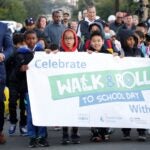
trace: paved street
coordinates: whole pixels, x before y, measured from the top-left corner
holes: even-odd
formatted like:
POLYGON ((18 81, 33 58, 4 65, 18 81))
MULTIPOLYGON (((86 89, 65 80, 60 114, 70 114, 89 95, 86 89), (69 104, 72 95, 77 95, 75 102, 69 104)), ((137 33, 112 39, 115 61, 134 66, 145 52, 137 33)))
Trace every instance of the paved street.
MULTIPOLYGON (((36 148, 42 150, 46 150, 50 149, 51 150, 149 150, 150 148, 150 137, 148 134, 148 138, 146 142, 139 142, 136 140, 137 136, 136 130, 132 130, 131 134, 132 138, 132 140, 130 141, 122 141, 121 138, 122 135, 120 129, 116 129, 114 133, 111 136, 111 138, 109 142, 107 142, 93 143, 89 142, 90 134, 90 130, 87 128, 80 128, 81 140, 81 144, 75 145, 71 144, 66 146, 64 146, 60 144, 61 138, 61 131, 54 131, 53 128, 48 128, 48 132, 49 136, 48 140, 50 143, 50 147, 46 148, 36 148)), ((26 150, 31 148, 28 148, 28 143, 29 141, 28 137, 23 137, 19 135, 18 127, 15 135, 11 137, 10 137, 7 132, 8 126, 8 121, 5 122, 5 127, 4 131, 7 137, 7 143, 4 145, 0 145, 0 150, 26 150)))

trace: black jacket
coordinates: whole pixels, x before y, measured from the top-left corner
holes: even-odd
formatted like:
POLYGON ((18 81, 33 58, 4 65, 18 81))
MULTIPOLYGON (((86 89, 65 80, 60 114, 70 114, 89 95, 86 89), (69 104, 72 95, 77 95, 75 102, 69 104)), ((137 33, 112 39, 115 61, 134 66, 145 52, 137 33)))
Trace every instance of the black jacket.
POLYGON ((121 31, 120 34, 120 40, 122 47, 124 51, 125 56, 136 57, 141 57, 142 56, 141 51, 138 47, 137 49, 137 44, 138 40, 136 36, 135 36, 133 31, 125 29, 121 31), (127 43, 127 39, 132 36, 135 40, 135 46, 132 48, 128 47, 127 43))
POLYGON ((26 76, 26 72, 22 72, 20 69, 22 65, 26 65, 30 63, 29 62, 33 59, 34 55, 34 52, 28 49, 24 50, 26 49, 22 50, 24 49, 17 49, 16 53, 14 54, 13 61, 13 68, 9 76, 9 87, 12 86, 18 87, 19 88, 21 92, 27 92, 27 85, 26 76))

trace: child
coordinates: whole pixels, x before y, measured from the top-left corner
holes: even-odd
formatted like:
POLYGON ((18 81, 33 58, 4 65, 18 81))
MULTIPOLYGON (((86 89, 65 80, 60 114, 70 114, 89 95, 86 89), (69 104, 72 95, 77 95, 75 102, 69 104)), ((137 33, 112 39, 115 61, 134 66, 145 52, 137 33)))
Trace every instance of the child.
POLYGON ((105 36, 105 40, 104 44, 107 50, 111 52, 113 54, 114 53, 122 57, 124 56, 124 53, 121 47, 121 45, 119 41, 118 41, 116 37, 116 33, 112 30, 110 30, 110 28, 108 24, 105 24, 104 28, 105 36))
POLYGON ((116 33, 112 30, 110 30, 110 40, 111 40, 114 51, 115 54, 116 52, 118 56, 119 55, 121 58, 124 57, 124 52, 121 46, 121 45, 120 41, 117 40, 116 33))
POLYGON ((144 40, 145 42, 145 36, 143 32, 138 30, 135 31, 135 37, 136 35, 138 39, 138 43, 137 46, 141 51, 142 57, 146 57, 146 46, 144 40))
POLYGON ((92 51, 100 53, 107 53, 111 54, 111 52, 106 49, 104 45, 104 35, 100 32, 96 31, 92 33, 90 37, 90 44, 88 49, 87 50, 88 52, 92 51))
POLYGON ((25 46, 24 38, 23 34, 19 33, 15 34, 14 33, 13 39, 14 47, 14 51, 12 56, 6 61, 7 75, 7 85, 9 88, 9 118, 10 124, 8 132, 9 132, 9 135, 13 135, 15 133, 16 129, 16 125, 18 120, 17 117, 17 101, 19 98, 20 114, 20 118, 19 127, 21 135, 25 136, 26 134, 27 136, 26 122, 25 107, 24 100, 25 96, 25 92, 21 87, 19 78, 16 76, 17 70, 16 66, 17 62, 15 57, 18 50, 20 48, 25 46))
POLYGON ((147 34, 146 37, 146 42, 145 40, 146 44, 146 57, 149 57, 150 59, 150 35, 147 34))
POLYGON ((138 40, 138 39, 134 32, 130 30, 126 29, 125 29, 120 32, 121 34, 121 36, 120 41, 125 54, 125 56, 137 57, 141 57, 142 56, 141 52, 139 48, 137 48, 138 40))
MULTIPOLYGON (((72 29, 69 29, 65 30, 62 36, 61 43, 61 51, 68 52, 78 52, 77 48, 78 44, 78 39, 76 34, 72 29)), ((78 127, 72 127, 71 131, 71 135, 72 143, 75 144, 79 144, 80 142, 80 136, 78 134, 78 127)), ((70 128, 66 127, 63 127, 63 131, 62 144, 68 144, 70 143, 68 129, 70 128)))
POLYGON ((61 49, 60 47, 61 51, 68 52, 77 52, 78 50, 77 49, 78 43, 78 39, 76 34, 72 29, 69 29, 65 30, 62 36, 61 43, 61 49))
MULTIPOLYGON (((133 31, 126 29, 125 29, 120 32, 121 37, 120 35, 120 41, 126 57, 140 57, 142 56, 141 51, 138 47, 137 49, 138 40, 133 31)), ((124 128, 122 129, 123 135, 123 140, 130 140, 130 133, 131 129, 129 128, 124 128)), ((138 138, 139 141, 145 141, 146 139, 146 135, 145 131, 147 130, 143 129, 137 129, 139 135, 138 138)))
MULTIPOLYGON (((90 39, 90 45, 88 50, 87 48, 87 52, 90 53, 94 52, 99 53, 106 53, 111 54, 111 52, 106 49, 104 45, 104 35, 101 33, 97 31, 96 31, 92 33, 90 39)), ((107 128, 102 128, 98 127, 100 128, 93 127, 92 129, 91 127, 92 136, 90 140, 93 142, 98 142, 104 140, 106 141, 109 140, 109 129, 107 128)))
MULTIPOLYGON (((98 22, 92 22, 94 23, 90 24, 89 29, 90 34, 92 34, 92 32, 99 31, 97 32, 101 32, 101 33, 104 37, 105 32, 104 34, 104 30, 102 24, 98 22)), ((88 39, 85 44, 84 46, 85 52, 86 50, 86 48, 87 50, 90 44, 90 39, 88 39)))
POLYGON ((57 44, 50 44, 48 48, 45 49, 45 52, 48 54, 52 52, 55 53, 56 53, 60 50, 57 48, 59 48, 57 44))
POLYGON ((32 148, 37 146, 38 145, 42 147, 46 147, 49 146, 49 145, 46 139, 47 134, 46 127, 44 127, 34 126, 32 122, 32 116, 30 107, 30 103, 29 96, 27 90, 26 72, 26 71, 28 68, 28 63, 32 60, 34 55, 34 50, 35 52, 37 48, 39 51, 39 45, 35 44, 37 43, 37 36, 35 32, 36 31, 29 30, 31 31, 26 31, 24 35, 27 48, 22 50, 23 49, 19 49, 19 51, 17 55, 18 65, 18 74, 20 74, 20 83, 21 81, 26 91, 26 95, 25 99, 26 101, 27 117, 27 121, 28 135, 30 138, 29 147, 32 148))

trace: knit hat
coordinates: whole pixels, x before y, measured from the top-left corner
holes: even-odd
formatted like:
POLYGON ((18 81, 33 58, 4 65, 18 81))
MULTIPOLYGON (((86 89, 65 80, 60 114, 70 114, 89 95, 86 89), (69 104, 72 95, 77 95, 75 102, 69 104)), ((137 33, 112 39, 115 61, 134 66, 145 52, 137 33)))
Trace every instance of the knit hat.
POLYGON ((108 22, 115 21, 116 19, 116 17, 114 15, 110 15, 108 18, 108 22))

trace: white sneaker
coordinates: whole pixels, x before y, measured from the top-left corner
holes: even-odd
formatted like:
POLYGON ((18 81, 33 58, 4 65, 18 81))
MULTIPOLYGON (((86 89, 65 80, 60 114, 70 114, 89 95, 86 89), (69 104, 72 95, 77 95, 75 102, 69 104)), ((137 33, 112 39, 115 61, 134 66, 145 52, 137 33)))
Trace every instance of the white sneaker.
POLYGON ((15 133, 16 129, 16 124, 10 124, 9 131, 8 129, 9 135, 13 135, 15 133))
POLYGON ((20 132, 22 136, 27 136, 27 127, 25 126, 20 126, 20 132))
POLYGON ((56 127, 58 126, 54 127, 54 131, 60 131, 61 129, 61 127, 56 127))
POLYGON ((148 129, 147 132, 150 136, 150 129, 148 129))

